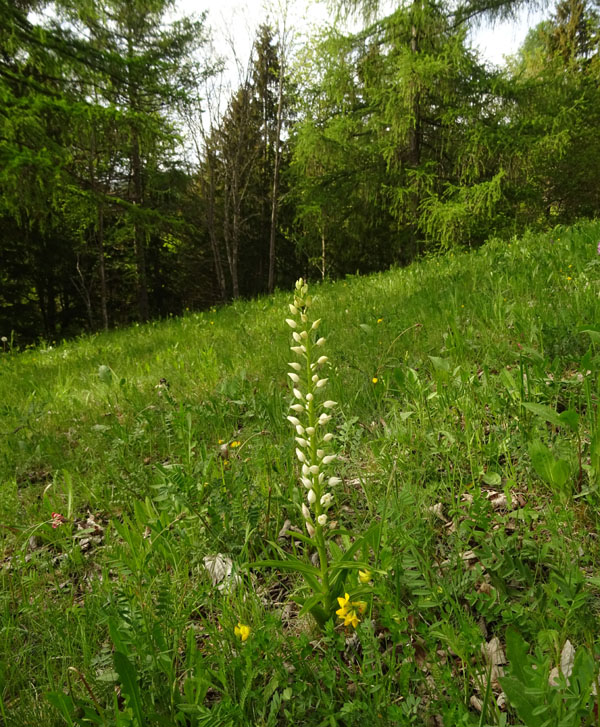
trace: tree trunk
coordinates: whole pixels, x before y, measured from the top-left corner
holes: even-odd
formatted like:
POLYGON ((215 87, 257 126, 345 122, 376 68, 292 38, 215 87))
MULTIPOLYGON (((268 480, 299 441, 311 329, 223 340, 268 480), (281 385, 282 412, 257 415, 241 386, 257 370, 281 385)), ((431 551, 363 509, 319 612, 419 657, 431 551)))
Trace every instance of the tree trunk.
POLYGON ((278 97, 274 163, 271 212, 271 218, 269 252, 268 292, 273 294, 276 254, 276 235, 278 214, 279 192, 279 174, 281 154, 280 145, 280 141, 282 122, 283 93, 284 65, 283 52, 282 52, 279 70, 278 97))

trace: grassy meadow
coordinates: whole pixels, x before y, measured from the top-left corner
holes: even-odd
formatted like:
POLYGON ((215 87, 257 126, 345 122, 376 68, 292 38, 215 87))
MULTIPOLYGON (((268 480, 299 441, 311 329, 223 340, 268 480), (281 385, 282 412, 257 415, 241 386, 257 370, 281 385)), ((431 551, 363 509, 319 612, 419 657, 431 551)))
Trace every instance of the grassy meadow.
MULTIPOLYGON (((600 668, 599 417, 600 353, 600 223, 592 222, 418 262, 405 269, 310 286, 327 357, 325 396, 337 402, 330 425, 337 478, 327 525, 335 548, 351 548, 353 539, 376 525, 377 536, 362 553, 372 571, 361 591, 368 607, 355 628, 334 615, 321 628, 297 602, 307 596, 302 575, 279 567, 252 567, 255 562, 296 556, 308 564, 314 561, 311 545, 293 534, 303 528, 303 493, 289 408, 295 399, 287 376, 292 332, 285 322, 292 291, 184 317, 18 352, 5 342, 0 361, 0 723, 11 727, 68 725, 175 726, 383 725, 575 727, 600 724, 596 688, 600 668)), ((349 568, 340 597, 357 586, 357 571, 349 568)))

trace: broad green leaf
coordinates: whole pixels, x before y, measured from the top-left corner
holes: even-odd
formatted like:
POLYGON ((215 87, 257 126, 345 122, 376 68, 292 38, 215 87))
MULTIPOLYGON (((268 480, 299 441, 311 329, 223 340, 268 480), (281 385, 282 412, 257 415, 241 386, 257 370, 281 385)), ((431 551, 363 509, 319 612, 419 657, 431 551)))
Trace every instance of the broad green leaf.
POLYGON ((104 365, 100 365, 98 369, 98 377, 102 383, 107 385, 112 382, 112 371, 108 366, 104 365))
POLYGON ((555 410, 548 406, 531 402, 523 402, 523 406, 537 416, 559 427, 563 426, 560 416, 555 410))
POLYGON ((113 659, 115 668, 118 674, 122 693, 125 697, 128 705, 131 709, 139 727, 143 727, 144 722, 140 692, 134 667, 125 654, 119 651, 115 651, 113 659))
POLYGON ((501 484, 501 476, 497 472, 489 471, 482 475, 482 479, 484 483, 490 486, 497 486, 501 484))
POLYGON ((429 356, 429 358, 432 362, 435 370, 438 371, 442 371, 448 373, 450 372, 450 360, 439 357, 433 356, 429 356))

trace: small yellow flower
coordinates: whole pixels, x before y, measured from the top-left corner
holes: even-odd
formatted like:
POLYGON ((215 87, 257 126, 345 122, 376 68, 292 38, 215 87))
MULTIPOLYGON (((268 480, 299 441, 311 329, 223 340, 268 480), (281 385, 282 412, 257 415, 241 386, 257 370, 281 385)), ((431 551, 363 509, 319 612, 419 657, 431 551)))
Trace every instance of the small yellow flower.
POLYGON ((372 576, 372 575, 371 571, 367 570, 359 570, 358 575, 360 583, 365 584, 366 584, 371 580, 372 576))
POLYGON ((219 446, 220 445, 224 443, 224 440, 223 439, 219 439, 218 442, 219 446))
POLYGON ((248 639, 251 630, 249 626, 245 625, 240 622, 239 621, 237 625, 234 629, 235 636, 239 638, 244 642, 248 639))
POLYGON ((377 378, 379 377, 374 377, 373 376, 372 381, 373 384, 377 384, 379 379, 377 378))
POLYGON ((378 318, 377 321, 378 324, 382 322, 383 322, 383 318, 378 318))
POLYGON ((344 618, 348 610, 348 605, 350 597, 346 592, 344 597, 338 597, 337 599, 340 606, 340 609, 337 610, 336 613, 340 618, 344 618))
POLYGON ((568 281, 572 280, 572 277, 571 276, 567 276, 567 280, 570 280, 568 281))
POLYGON ((350 604, 350 598, 348 593, 345 593, 344 597, 338 597, 338 601, 340 608, 336 611, 336 615, 343 620, 345 626, 357 627, 360 620, 357 614, 357 610, 361 615, 366 611, 367 605, 365 601, 351 602, 350 604))
POLYGON ((344 626, 348 626, 350 625, 354 628, 358 627, 359 620, 355 610, 353 609, 346 614, 344 621, 344 626))
POLYGON ((241 444, 241 442, 236 440, 236 441, 231 442, 230 447, 232 448, 236 448, 240 446, 241 444))

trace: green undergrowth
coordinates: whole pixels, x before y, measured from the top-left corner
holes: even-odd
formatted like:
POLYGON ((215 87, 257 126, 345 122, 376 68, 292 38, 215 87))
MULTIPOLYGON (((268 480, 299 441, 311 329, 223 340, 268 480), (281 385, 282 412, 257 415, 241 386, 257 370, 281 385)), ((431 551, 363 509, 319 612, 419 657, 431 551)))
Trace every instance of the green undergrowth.
POLYGON ((295 445, 286 417, 293 399, 286 374, 289 359, 288 292, 166 321, 0 355, 0 723, 12 726, 52 725, 360 725, 524 725, 528 727, 598 725, 600 578, 598 532, 600 438, 597 425, 600 366, 600 223, 582 223, 574 227, 425 260, 401 270, 310 286, 330 358, 328 396, 339 403, 332 421, 340 478, 329 520, 357 536, 380 522, 369 611, 355 630, 331 619, 320 631, 295 606, 301 578, 251 564, 293 552, 311 561, 288 529, 303 524, 295 445), (234 633, 238 623, 251 627, 244 642, 234 633))

